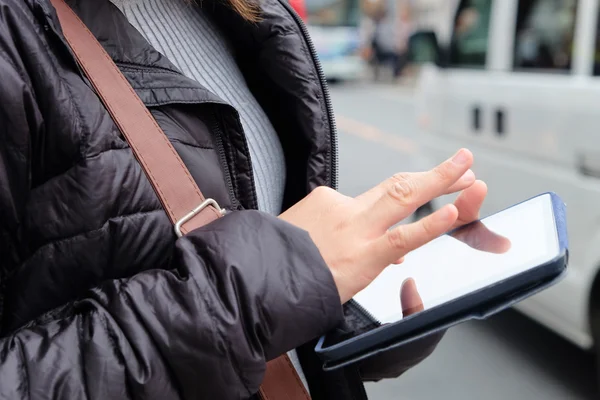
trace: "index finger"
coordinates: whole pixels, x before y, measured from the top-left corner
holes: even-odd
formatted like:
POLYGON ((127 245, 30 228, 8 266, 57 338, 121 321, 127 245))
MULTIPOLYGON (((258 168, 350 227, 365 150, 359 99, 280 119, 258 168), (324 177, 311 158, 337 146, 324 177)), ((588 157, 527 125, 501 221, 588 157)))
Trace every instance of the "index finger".
POLYGON ((372 257, 371 262, 378 265, 389 265, 410 252, 447 232, 453 226, 457 219, 458 215, 458 211, 454 205, 448 204, 430 215, 414 223, 397 227, 387 232, 370 243, 368 252, 372 257))
POLYGON ((460 149, 454 156, 429 171, 418 173, 417 177, 414 181, 414 199, 420 206, 428 202, 433 199, 443 195, 469 170, 473 163, 473 154, 467 149, 460 149))
MULTIPOLYGON (((473 156, 471 152, 462 148, 455 156, 427 172, 412 174, 408 176, 399 176, 393 180, 382 183, 383 188, 378 189, 384 192, 374 204, 364 204, 365 208, 364 217, 370 226, 382 231, 388 229, 410 215, 420 206, 446 193, 469 169, 473 162, 473 156)), ((365 202, 365 197, 356 199, 365 202)))

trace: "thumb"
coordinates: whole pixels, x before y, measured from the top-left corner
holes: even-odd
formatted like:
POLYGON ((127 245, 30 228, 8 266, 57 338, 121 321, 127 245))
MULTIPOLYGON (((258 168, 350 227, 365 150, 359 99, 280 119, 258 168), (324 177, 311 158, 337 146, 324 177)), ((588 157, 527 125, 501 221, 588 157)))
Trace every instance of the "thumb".
POLYGON ((409 278, 403 282, 400 295, 403 317, 404 318, 424 310, 424 306, 421 298, 418 292, 416 284, 413 278, 409 278))

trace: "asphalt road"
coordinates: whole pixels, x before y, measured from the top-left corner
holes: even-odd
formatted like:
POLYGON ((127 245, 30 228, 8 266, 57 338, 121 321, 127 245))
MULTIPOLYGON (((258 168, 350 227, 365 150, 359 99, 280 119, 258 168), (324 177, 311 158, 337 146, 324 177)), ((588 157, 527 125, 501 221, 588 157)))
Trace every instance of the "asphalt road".
MULTIPOLYGON (((528 400, 532 399, 553 400, 585 400, 600 399, 595 391, 594 372, 594 358, 516 312, 508 311, 486 321, 463 324, 450 330, 434 354, 424 362, 398 379, 367 385, 370 399, 433 400, 528 400)), ((349 195, 359 194, 396 171, 420 170, 428 166, 422 159, 415 141, 414 109, 410 89, 362 84, 332 86, 332 92, 339 129, 340 157, 340 191, 349 195)))

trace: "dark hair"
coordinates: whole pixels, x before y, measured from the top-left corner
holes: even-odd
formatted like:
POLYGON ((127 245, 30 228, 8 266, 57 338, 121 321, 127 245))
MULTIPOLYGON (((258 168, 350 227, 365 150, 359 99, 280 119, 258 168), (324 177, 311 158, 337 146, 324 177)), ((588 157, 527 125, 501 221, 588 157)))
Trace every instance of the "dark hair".
POLYGON ((252 22, 257 22, 259 19, 259 8, 257 4, 253 1, 249 0, 226 0, 234 11, 244 18, 246 20, 252 22))

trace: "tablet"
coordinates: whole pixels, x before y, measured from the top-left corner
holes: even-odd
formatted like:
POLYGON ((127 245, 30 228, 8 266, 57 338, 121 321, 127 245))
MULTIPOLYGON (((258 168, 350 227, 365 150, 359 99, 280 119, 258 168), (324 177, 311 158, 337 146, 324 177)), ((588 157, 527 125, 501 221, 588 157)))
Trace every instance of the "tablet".
POLYGON ((346 306, 346 313, 352 314, 352 323, 326 335, 319 340, 315 350, 323 361, 325 370, 336 369, 403 345, 469 320, 486 318, 515 304, 556 283, 565 274, 568 258, 568 246, 564 204, 555 193, 545 193, 451 232, 410 253, 402 264, 390 266, 365 289, 356 295, 346 306), (422 310, 403 319, 400 295, 401 285, 410 277, 415 283, 422 301, 422 310))

